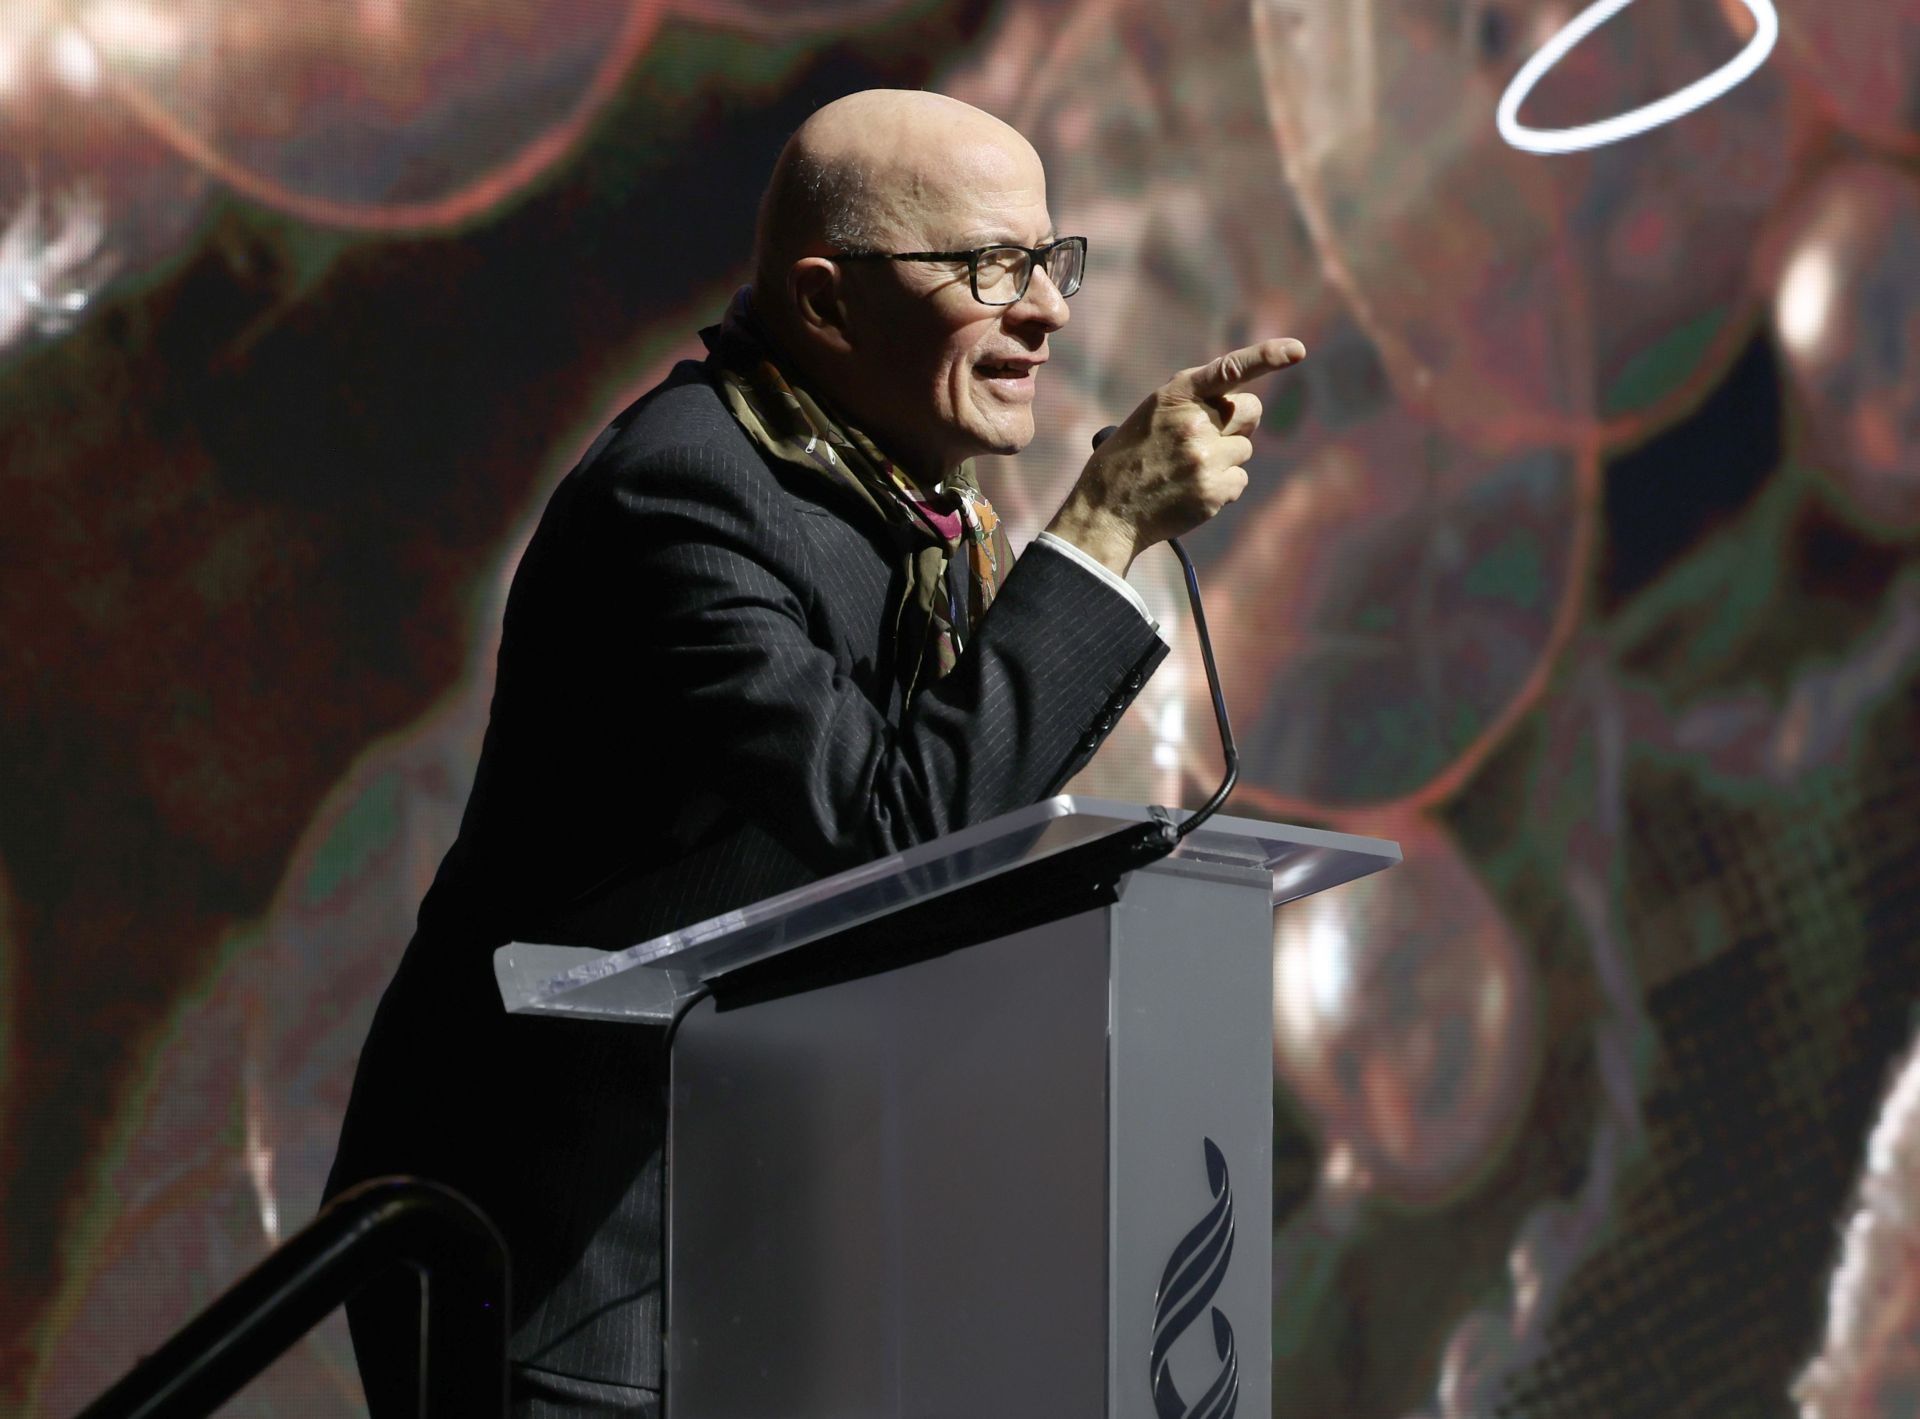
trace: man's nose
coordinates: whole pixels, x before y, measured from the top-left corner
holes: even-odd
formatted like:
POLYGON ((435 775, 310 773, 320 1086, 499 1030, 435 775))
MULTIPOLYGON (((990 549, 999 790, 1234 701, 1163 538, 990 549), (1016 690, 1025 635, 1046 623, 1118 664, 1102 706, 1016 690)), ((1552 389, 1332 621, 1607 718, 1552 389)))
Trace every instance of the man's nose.
POLYGON ((1040 324, 1051 330, 1062 328, 1071 318, 1067 300, 1050 278, 1044 265, 1035 264, 1025 294, 1008 309, 1009 317, 1020 323, 1040 324))

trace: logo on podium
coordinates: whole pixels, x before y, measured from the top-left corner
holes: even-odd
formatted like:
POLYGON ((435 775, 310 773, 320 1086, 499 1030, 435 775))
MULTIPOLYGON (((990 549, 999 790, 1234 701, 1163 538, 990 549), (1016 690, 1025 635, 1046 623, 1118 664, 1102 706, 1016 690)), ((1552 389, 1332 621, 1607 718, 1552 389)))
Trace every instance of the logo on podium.
POLYGON ((1150 1361, 1151 1390, 1158 1419, 1233 1419, 1238 1401, 1238 1368, 1232 1327, 1221 1309, 1210 1305, 1223 1279, 1231 1257, 1235 1224, 1230 1180, 1224 1155, 1211 1139, 1203 1138, 1205 1169, 1213 1203, 1204 1216, 1181 1238, 1165 1266, 1156 1294, 1150 1361), (1205 1311, 1209 1311, 1219 1371, 1199 1399, 1189 1407, 1177 1389, 1171 1369, 1171 1351, 1176 1341, 1205 1311))

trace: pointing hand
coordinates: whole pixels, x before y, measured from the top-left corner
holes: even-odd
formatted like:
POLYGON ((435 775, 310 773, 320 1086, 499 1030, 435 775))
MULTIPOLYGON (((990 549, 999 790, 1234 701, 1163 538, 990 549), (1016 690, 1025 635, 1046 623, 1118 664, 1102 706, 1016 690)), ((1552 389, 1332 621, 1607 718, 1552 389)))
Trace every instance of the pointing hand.
POLYGON ((1196 528, 1243 494, 1248 482, 1243 466, 1253 453, 1249 435, 1261 420, 1262 406, 1257 396, 1239 387, 1298 362, 1307 354, 1300 340, 1274 338, 1229 353, 1201 366, 1180 371, 1146 398, 1097 449, 1048 530, 1072 542, 1121 575, 1142 549, 1196 528))

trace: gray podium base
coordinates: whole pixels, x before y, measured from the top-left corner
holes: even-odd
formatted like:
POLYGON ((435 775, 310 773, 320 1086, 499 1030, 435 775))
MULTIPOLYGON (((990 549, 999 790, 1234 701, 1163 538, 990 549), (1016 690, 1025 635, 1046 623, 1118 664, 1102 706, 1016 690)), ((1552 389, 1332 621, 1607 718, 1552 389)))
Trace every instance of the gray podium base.
POLYGON ((1271 1158, 1271 875, 1266 869, 1173 858, 1129 876, 1117 904, 891 972, 741 1009, 694 1008, 675 1042, 671 1137, 667 1419, 980 1419, 980 1415, 1216 1419, 1270 1414, 1271 1158))

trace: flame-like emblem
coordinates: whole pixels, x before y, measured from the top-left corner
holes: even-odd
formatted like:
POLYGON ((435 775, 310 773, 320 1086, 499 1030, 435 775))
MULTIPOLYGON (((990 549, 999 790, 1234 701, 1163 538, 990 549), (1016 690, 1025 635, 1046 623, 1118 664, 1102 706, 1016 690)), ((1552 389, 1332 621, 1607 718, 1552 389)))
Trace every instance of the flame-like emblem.
POLYGON ((1158 1419, 1232 1419, 1238 1402, 1238 1366, 1232 1327, 1219 1308, 1211 1308, 1211 1321, 1220 1370, 1202 1396, 1190 1407, 1181 1397, 1171 1373, 1170 1352, 1175 1342, 1209 1306, 1221 1283, 1232 1254, 1235 1224, 1231 1187, 1225 1158, 1213 1140, 1203 1138, 1205 1165, 1213 1203, 1203 1218, 1179 1241, 1166 1266, 1157 1290, 1150 1357, 1151 1390, 1158 1419))

